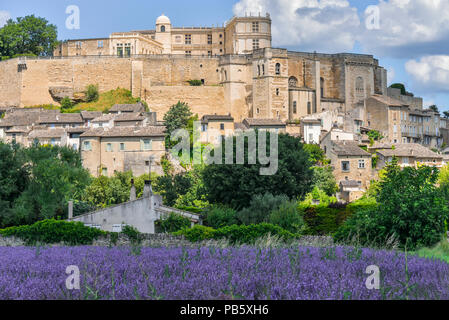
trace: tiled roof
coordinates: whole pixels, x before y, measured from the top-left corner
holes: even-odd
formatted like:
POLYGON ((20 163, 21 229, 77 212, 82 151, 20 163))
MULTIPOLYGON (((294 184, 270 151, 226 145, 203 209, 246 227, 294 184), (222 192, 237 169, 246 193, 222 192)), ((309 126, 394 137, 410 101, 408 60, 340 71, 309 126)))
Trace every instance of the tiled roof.
POLYGON ((51 129, 43 130, 39 129, 37 130, 33 130, 30 132, 28 137, 31 139, 38 138, 60 138, 66 134, 66 131, 63 129, 58 129, 60 128, 56 129, 51 129))
POLYGON ((145 107, 140 103, 136 104, 117 104, 110 108, 109 112, 143 112, 145 111, 145 107))
POLYGON ((103 128, 99 128, 91 129, 80 136, 83 137, 154 137, 165 136, 165 126, 150 126, 146 127, 123 127, 103 128))
POLYGON ((216 115, 204 115, 202 118, 202 122, 206 123, 210 121, 234 121, 234 118, 230 115, 218 115, 214 114, 216 115))
POLYGON ((243 120, 243 123, 248 126, 286 126, 286 124, 285 123, 278 119, 261 119, 251 118, 247 118, 243 120))
POLYGON ((139 113, 121 113, 123 114, 116 115, 114 119, 114 122, 131 121, 141 121, 145 119, 146 118, 139 113))
POLYGON ((27 133, 31 131, 31 129, 26 126, 15 126, 6 131, 6 133, 27 133))
POLYGON ((344 187, 360 187, 360 185, 357 181, 353 180, 342 180, 344 181, 340 181, 340 185, 344 187))
POLYGON ((92 111, 81 111, 81 115, 83 119, 87 120, 91 120, 102 116, 102 112, 92 111))
POLYGON ((333 141, 332 144, 332 148, 333 152, 339 156, 370 156, 371 154, 364 150, 360 148, 357 142, 353 141, 333 141))
POLYGON ((401 157, 427 158, 442 159, 443 156, 434 152, 426 147, 419 144, 412 143, 408 144, 405 144, 394 144, 395 148, 394 149, 390 148, 392 147, 383 149, 377 148, 377 152, 385 157, 394 157, 392 156, 401 157))
POLYGON ((92 122, 108 122, 118 116, 116 115, 118 114, 104 114, 98 117, 93 119, 92 122))
POLYGON ((39 119, 39 123, 83 123, 83 120, 80 113, 67 113, 57 114, 51 113, 49 114, 44 114, 40 115, 39 119))
POLYGON ((38 122, 39 118, 39 113, 37 112, 28 112, 30 113, 14 114, 7 114, 4 119, 0 119, 0 127, 24 126, 30 126, 38 122))

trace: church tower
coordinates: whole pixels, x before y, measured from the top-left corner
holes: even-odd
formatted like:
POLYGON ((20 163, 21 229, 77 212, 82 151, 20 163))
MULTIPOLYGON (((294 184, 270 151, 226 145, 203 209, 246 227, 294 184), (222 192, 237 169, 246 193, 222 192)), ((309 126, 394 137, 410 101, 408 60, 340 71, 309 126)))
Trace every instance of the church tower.
POLYGON ((156 23, 156 33, 155 40, 163 44, 163 54, 171 54, 172 52, 172 41, 171 32, 172 28, 170 19, 166 16, 163 13, 161 16, 157 18, 156 23))

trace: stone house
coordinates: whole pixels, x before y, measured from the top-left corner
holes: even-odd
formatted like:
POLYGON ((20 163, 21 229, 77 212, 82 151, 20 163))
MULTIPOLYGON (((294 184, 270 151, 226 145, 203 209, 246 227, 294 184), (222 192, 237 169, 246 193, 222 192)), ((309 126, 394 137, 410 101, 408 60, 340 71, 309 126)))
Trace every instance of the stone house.
POLYGON ((84 126, 87 127, 91 127, 91 121, 96 118, 100 117, 104 114, 102 112, 98 111, 81 111, 81 116, 84 121, 84 126))
POLYGON ((136 104, 117 104, 113 106, 109 109, 109 113, 113 114, 130 113, 141 113, 145 112, 145 107, 142 103, 138 103, 136 104))
POLYGON ((425 147, 419 144, 414 143, 392 144, 385 143, 383 144, 376 144, 368 149, 378 157, 377 166, 378 169, 382 169, 391 162, 394 156, 398 159, 398 163, 402 168, 407 167, 417 167, 419 164, 441 168, 443 165, 443 155, 436 153, 425 147))
POLYGON ((278 119, 272 119, 250 118, 245 118, 242 123, 247 129, 262 130, 263 130, 280 133, 286 133, 286 123, 278 119))
POLYGON ((121 126, 145 126, 147 123, 147 118, 141 115, 141 113, 131 113, 125 112, 127 113, 123 113, 116 115, 113 119, 113 125, 118 127, 121 126))
POLYGON ((81 155, 84 167, 88 169, 92 175, 97 176, 102 175, 111 176, 116 172, 132 171, 134 175, 138 176, 149 172, 150 166, 150 156, 154 161, 151 170, 159 174, 163 172, 160 164, 160 160, 165 153, 165 126, 148 126, 146 127, 128 127, 94 128, 80 135, 81 155))
POLYGON ((114 125, 114 120, 117 115, 118 114, 102 114, 102 115, 98 117, 91 120, 91 127, 94 128, 112 128, 114 125))
POLYGON ((66 129, 60 128, 55 128, 53 129, 35 129, 30 132, 28 136, 28 145, 30 145, 37 142, 43 145, 63 146, 67 146, 67 133, 66 129))
POLYGON ((308 119, 306 118, 301 121, 301 135, 303 138, 305 143, 308 144, 318 144, 320 143, 320 139, 322 127, 322 121, 318 119, 308 119))
POLYGON ((40 115, 38 122, 39 125, 44 126, 51 129, 58 128, 70 128, 83 127, 85 123, 80 113, 53 113, 55 112, 47 113, 47 112, 40 115))
POLYGON ((219 144, 225 137, 233 135, 235 130, 234 119, 231 115, 204 115, 201 120, 201 130, 200 139, 201 143, 219 144))
POLYGON ((163 205, 162 197, 153 193, 151 189, 151 182, 146 180, 142 199, 136 199, 134 186, 132 186, 130 201, 122 204, 110 207, 78 216, 73 217, 72 210, 69 205, 69 221, 76 221, 84 223, 86 226, 100 229, 104 231, 113 232, 121 232, 125 225, 135 227, 139 232, 149 234, 155 234, 157 230, 156 225, 156 221, 160 220, 163 216, 171 213, 175 213, 187 218, 191 221, 191 225, 202 223, 200 216, 192 213, 169 207, 163 205))
POLYGON ((333 172, 338 184, 349 181, 356 181, 359 188, 365 191, 367 190, 373 177, 372 170, 372 161, 370 153, 360 148, 357 142, 353 141, 331 141, 329 146, 326 150, 326 156, 330 159, 330 163, 333 169, 333 172))

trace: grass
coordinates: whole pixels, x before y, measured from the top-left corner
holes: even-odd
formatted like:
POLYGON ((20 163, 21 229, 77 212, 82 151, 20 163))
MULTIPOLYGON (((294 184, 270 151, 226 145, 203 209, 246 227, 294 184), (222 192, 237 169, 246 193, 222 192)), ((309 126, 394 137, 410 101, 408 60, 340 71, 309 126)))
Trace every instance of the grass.
MULTIPOLYGON (((88 102, 76 104, 73 108, 64 110, 65 113, 78 113, 82 111, 100 111, 106 114, 112 106, 116 104, 134 104, 140 102, 140 98, 133 98, 131 91, 123 88, 117 88, 117 89, 108 91, 100 94, 99 99, 93 102, 88 102)), ((45 104, 43 105, 28 106, 24 108, 43 108, 47 110, 57 110, 61 107, 51 104, 45 104)))
POLYGON ((449 242, 446 240, 442 240, 442 241, 432 248, 423 248, 414 253, 420 257, 422 257, 432 259, 436 259, 444 261, 448 263, 449 263, 449 242))

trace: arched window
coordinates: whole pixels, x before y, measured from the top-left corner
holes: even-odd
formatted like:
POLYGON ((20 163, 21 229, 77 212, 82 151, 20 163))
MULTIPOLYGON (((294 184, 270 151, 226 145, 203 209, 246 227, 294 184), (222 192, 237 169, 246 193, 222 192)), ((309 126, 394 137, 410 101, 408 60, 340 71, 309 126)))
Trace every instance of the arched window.
POLYGON ((320 80, 320 89, 321 93, 319 94, 321 94, 321 98, 324 98, 324 83, 325 85, 324 80, 325 79, 321 77, 320 80))
POLYGON ((163 32, 167 31, 166 30, 166 27, 165 26, 161 26, 161 27, 160 31, 163 32))
POLYGON ((362 77, 358 77, 357 76, 355 85, 356 95, 362 97, 366 96, 365 95, 365 91, 364 80, 362 77))
POLYGON ((295 100, 293 103, 293 114, 296 114, 297 112, 297 103, 295 100))
POLYGON ((258 65, 258 75, 259 77, 261 73, 260 72, 260 65, 258 65))
POLYGON ((293 76, 289 78, 289 87, 297 87, 297 85, 298 81, 296 77, 293 76))
POLYGON ((280 75, 281 73, 281 67, 280 63, 277 63, 275 67, 275 69, 276 75, 280 75))
POLYGON ((311 107, 311 103, 310 100, 307 104, 307 113, 310 114, 312 113, 311 107))
POLYGON ((263 63, 262 68, 262 74, 265 75, 265 67, 263 63))

